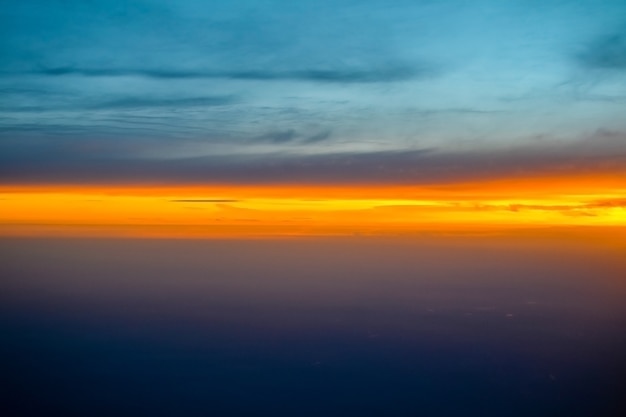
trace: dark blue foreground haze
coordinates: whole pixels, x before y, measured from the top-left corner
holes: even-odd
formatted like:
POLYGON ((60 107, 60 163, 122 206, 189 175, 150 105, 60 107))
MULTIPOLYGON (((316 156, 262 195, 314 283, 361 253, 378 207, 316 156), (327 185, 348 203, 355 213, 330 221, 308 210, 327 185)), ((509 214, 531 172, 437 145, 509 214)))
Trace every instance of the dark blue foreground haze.
POLYGON ((486 239, 426 238, 417 240, 343 239, 261 240, 252 241, 11 239, 0 241, 0 347, 3 384, 0 414, 6 416, 477 416, 619 416, 625 410, 626 374, 626 267, 616 253, 570 245, 486 239))

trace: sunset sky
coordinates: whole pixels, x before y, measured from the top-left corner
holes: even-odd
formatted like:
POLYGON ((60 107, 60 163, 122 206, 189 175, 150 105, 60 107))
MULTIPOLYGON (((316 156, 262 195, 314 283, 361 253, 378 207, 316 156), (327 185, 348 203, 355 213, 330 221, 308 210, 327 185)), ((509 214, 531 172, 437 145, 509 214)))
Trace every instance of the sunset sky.
POLYGON ((0 0, 0 376, 0 416, 180 417, 368 417, 621 417, 626 416, 626 105, 626 0, 0 0))
POLYGON ((549 226, 626 226, 626 4, 622 0, 538 1, 380 1, 376 0, 312 1, 69 1, 3 1, 0 20, 0 234, 7 235, 274 235, 415 233, 420 231, 549 226))

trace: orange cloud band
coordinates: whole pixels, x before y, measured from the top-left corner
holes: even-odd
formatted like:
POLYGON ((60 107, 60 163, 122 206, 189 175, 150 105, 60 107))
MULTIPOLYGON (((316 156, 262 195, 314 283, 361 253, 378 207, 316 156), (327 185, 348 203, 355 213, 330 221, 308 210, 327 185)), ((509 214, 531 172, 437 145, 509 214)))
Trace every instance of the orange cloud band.
POLYGON ((424 186, 257 185, 160 186, 156 185, 63 186, 7 185, 0 187, 0 235, 55 235, 220 236, 269 236, 371 234, 409 234, 423 231, 462 230, 557 226, 598 226, 619 227, 626 226, 626 183, 622 175, 529 178, 424 186))

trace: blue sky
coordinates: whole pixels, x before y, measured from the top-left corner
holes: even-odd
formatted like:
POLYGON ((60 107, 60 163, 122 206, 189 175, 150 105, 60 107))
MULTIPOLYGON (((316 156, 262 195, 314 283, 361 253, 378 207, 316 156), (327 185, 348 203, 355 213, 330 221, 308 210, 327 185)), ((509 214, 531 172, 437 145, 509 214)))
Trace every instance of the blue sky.
POLYGON ((570 164, 626 164, 626 4, 623 0, 411 1, 348 0, 342 1, 203 1, 197 0, 101 1, 2 0, 0 8, 0 181, 277 181, 283 180, 371 181, 435 181, 482 174, 497 175, 509 170, 559 169, 570 164))

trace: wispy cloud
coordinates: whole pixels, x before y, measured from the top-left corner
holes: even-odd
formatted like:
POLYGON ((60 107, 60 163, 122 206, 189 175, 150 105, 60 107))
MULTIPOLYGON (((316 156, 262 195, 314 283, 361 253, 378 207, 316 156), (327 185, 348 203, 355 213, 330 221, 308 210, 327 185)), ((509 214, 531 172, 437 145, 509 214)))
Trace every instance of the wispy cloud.
POLYGON ((602 37, 591 42, 582 53, 578 54, 577 58, 580 64, 587 68, 594 69, 620 70, 626 70, 626 33, 616 33, 611 35, 602 37))
POLYGON ((264 134, 254 138, 254 141, 277 143, 277 144, 291 142, 299 136, 294 129, 288 129, 290 130, 278 131, 272 132, 264 134))
POLYGON ((618 208, 626 207, 626 198, 619 198, 617 199, 607 199, 594 201, 589 203, 577 204, 564 204, 560 205, 538 204, 512 204, 506 207, 512 211, 534 210, 545 211, 557 211, 561 212, 570 211, 582 211, 595 209, 618 208))
POLYGON ((238 102, 234 96, 205 96, 203 97, 169 98, 151 97, 127 97, 86 106, 87 108, 100 109, 129 109, 163 107, 177 108, 180 107, 198 107, 217 106, 230 105, 238 102))
POLYGON ((172 199, 174 200, 169 200, 170 202, 183 203, 231 203, 238 202, 241 200, 233 199, 172 199))
MULTIPOLYGON (((358 152, 330 152, 318 154, 269 153, 261 154, 209 154, 201 157, 148 159, 135 152, 138 141, 120 142, 112 147, 98 147, 99 143, 105 146, 108 142, 82 143, 78 141, 65 141, 63 147, 56 141, 39 143, 36 148, 18 150, 20 146, 14 143, 7 147, 0 158, 0 176, 3 182, 123 182, 142 182, 159 181, 171 183, 330 183, 372 183, 437 184, 463 181, 544 175, 562 176, 572 174, 603 172, 622 173, 626 171, 626 133, 600 131, 586 139, 573 143, 521 145, 513 148, 489 149, 469 151, 455 151, 447 149, 425 148, 409 150, 358 152)), ((157 142, 149 142, 144 146, 156 146, 157 142)))
POLYGON ((322 131, 318 133, 313 134, 309 136, 304 139, 304 142, 309 143, 315 143, 324 141, 328 140, 331 136, 332 134, 331 130, 327 129, 322 131))
POLYGON ((202 70, 133 68, 91 68, 69 67, 44 68, 30 73, 37 75, 60 76, 75 75, 87 77, 112 77, 127 76, 142 77, 154 79, 221 79, 267 81, 299 81, 329 83, 378 83, 403 81, 432 76, 436 72, 431 69, 406 66, 391 66, 387 65, 379 68, 331 69, 299 69, 281 71, 273 70, 247 70, 243 71, 233 70, 202 70))
POLYGON ((290 143, 313 144, 326 141, 331 138, 331 131, 327 129, 326 130, 322 130, 316 133, 307 132, 305 133, 299 132, 294 129, 290 129, 286 130, 280 130, 271 132, 252 138, 249 143, 262 143, 283 144, 290 143))

